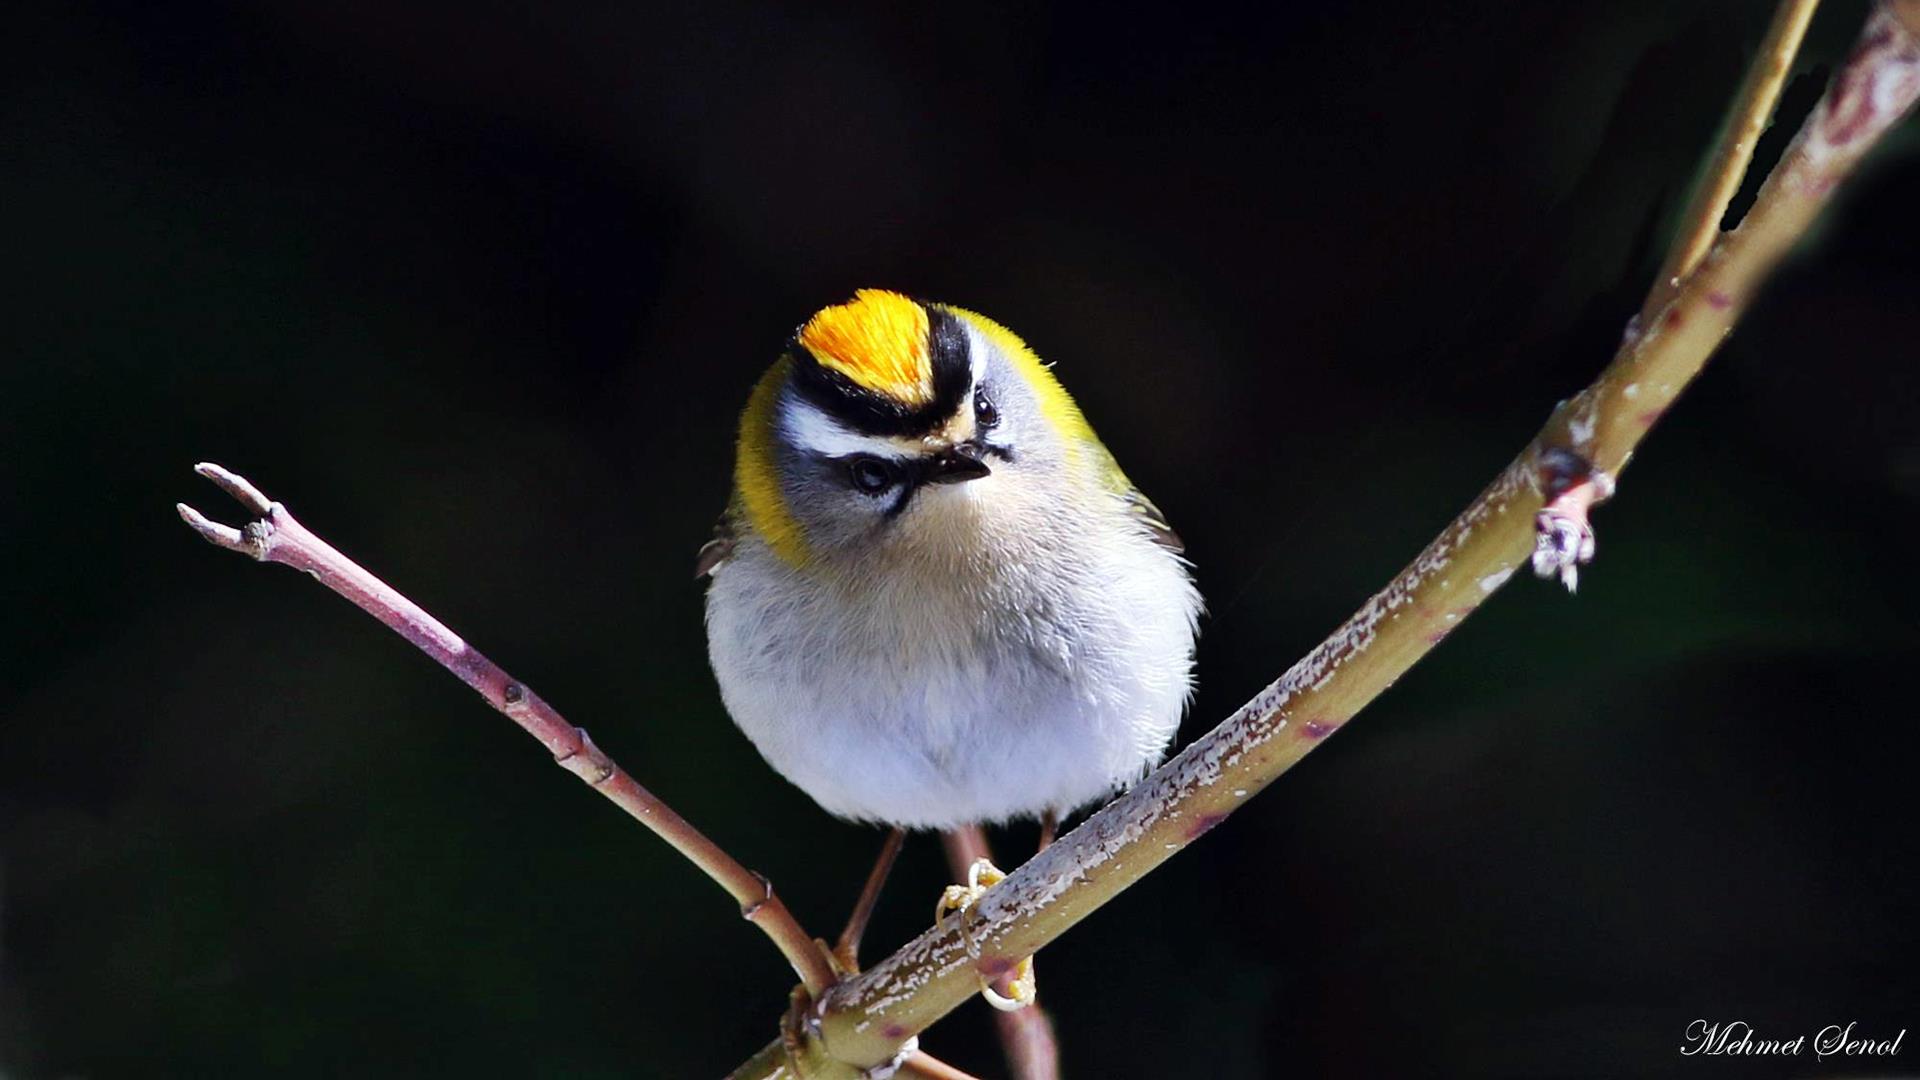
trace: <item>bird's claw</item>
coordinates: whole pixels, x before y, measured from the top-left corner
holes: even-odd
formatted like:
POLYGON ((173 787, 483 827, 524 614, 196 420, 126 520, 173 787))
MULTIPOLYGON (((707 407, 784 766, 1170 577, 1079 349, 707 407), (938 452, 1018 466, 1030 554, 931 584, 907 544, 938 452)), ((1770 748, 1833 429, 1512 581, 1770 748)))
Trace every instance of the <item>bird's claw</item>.
MULTIPOLYGON (((1007 876, 988 859, 980 857, 969 867, 967 884, 947 886, 936 904, 935 925, 941 925, 949 914, 958 914, 962 920, 961 929, 970 956, 977 962, 981 956, 979 946, 972 936, 966 917, 981 895, 1007 876)), ((1015 1011, 1034 1003, 1037 991, 1033 957, 1027 956, 1016 963, 998 982, 982 977, 981 994, 988 1004, 1001 1011, 1015 1011)))
POLYGON ((1005 878, 1004 872, 998 869, 989 859, 979 858, 969 867, 967 885, 956 884, 947 886, 936 904, 935 923, 940 924, 947 915, 954 913, 964 914, 987 889, 1005 878))
POLYGON ((991 980, 982 979, 981 995, 988 1004, 997 1010, 1005 1012, 1014 1012, 1033 1004, 1037 996, 1037 986, 1033 956, 1027 956, 1018 962, 1003 981, 1007 991, 1003 995, 991 980))

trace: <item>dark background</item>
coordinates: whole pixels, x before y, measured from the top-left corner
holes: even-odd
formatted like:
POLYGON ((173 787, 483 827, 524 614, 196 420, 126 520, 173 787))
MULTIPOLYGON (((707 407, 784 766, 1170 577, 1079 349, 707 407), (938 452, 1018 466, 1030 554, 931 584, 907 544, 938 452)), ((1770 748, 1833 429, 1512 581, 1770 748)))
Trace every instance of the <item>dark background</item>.
MULTIPOLYGON (((1609 356, 1770 9, 1762 2, 1364 3, 1248 21, 1202 10, 1019 5, 910 16, 889 5, 826 12, 721 1, 695 6, 71 3, 10 15, 0 62, 0 198, 6 248, 0 359, 0 664, 0 1071, 9 1076, 408 1074, 714 1077, 769 1039, 793 976, 723 895, 432 664, 307 580, 205 548, 173 519, 179 499, 235 521, 240 511, 187 470, 202 458, 234 466, 545 694, 641 779, 777 885, 814 933, 837 930, 880 835, 833 821, 769 770, 727 720, 708 674, 692 558, 726 496, 735 410, 784 337, 813 309, 875 284, 969 305, 1008 323, 1051 359, 1125 465, 1186 535, 1210 604, 1190 739, 1274 677, 1395 572, 1609 356)), ((1920 1025, 1920 872, 1913 826, 1920 375, 1920 155, 1910 126, 1880 154, 1644 448, 1599 522, 1601 555, 1577 596, 1519 579, 1354 725, 1224 826, 1046 951, 1040 979, 1074 1077, 1783 1075, 1920 1069, 1914 1034, 1894 1062, 1698 1060, 1676 1053, 1693 1019, 1744 1020, 1782 1038, 1853 1020, 1882 1037, 1920 1025)), ((912 843, 868 941, 877 955, 924 927, 946 875, 933 841, 912 843)), ((1795 125, 1861 20, 1861 2, 1823 9, 1784 105, 1795 125)), ((983 1006, 972 1003, 927 1036, 927 1048, 980 1073, 1001 1074, 983 1006)), ((1009 865, 1033 842, 1030 827, 997 837, 1009 865)))

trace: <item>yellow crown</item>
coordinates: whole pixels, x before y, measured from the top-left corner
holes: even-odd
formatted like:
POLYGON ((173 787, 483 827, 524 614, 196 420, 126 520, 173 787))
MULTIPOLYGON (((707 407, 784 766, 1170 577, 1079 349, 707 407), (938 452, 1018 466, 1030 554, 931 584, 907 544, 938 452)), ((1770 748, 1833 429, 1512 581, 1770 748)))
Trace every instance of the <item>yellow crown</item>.
POLYGON ((799 340, 822 366, 837 372, 858 386, 911 407, 924 406, 934 397, 932 365, 928 350, 929 320, 924 307, 904 295, 884 290, 861 289, 849 303, 824 308, 812 317, 800 331, 799 340))

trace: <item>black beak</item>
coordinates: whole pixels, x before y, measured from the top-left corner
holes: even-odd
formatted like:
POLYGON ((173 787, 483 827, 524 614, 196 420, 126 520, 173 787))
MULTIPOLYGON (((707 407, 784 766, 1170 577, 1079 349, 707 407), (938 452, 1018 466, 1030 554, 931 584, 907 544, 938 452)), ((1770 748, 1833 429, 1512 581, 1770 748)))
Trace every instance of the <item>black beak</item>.
POLYGON ((938 484, 952 484, 974 480, 989 475, 991 471, 983 459, 980 447, 963 442, 935 455, 927 461, 924 482, 938 484))

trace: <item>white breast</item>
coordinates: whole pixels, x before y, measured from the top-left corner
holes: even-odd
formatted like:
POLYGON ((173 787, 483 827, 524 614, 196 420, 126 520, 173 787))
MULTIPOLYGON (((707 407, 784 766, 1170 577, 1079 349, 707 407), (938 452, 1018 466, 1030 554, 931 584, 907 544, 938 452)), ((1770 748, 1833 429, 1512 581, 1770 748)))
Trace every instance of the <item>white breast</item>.
MULTIPOLYGON (((1177 558, 1132 530, 1105 528, 1102 544, 1068 533, 1064 520, 999 533, 968 516, 966 520, 921 522, 928 537, 966 537, 964 544, 931 540, 847 567, 795 569, 748 536, 714 579, 706 600, 710 654, 725 703, 736 722, 776 770, 839 816, 917 827, 942 828, 1071 810, 1108 794, 1156 763, 1174 734, 1188 694, 1198 596, 1177 558)), ((993 498, 991 480, 972 485, 941 512, 969 515, 969 498, 993 498)))

